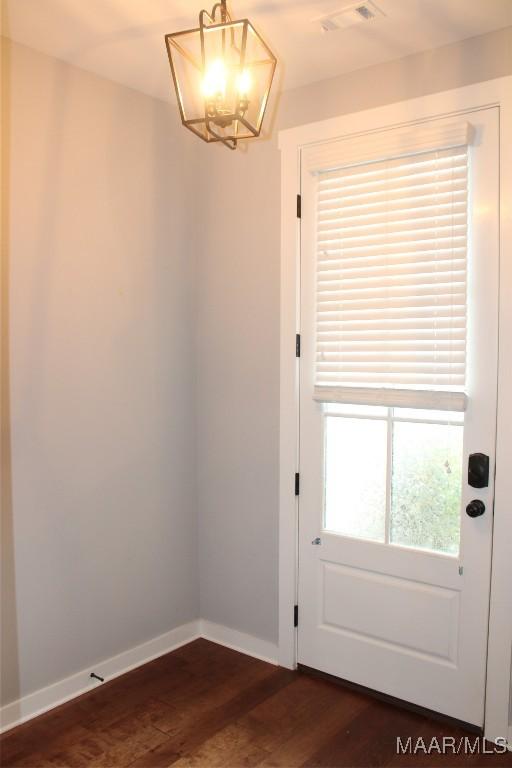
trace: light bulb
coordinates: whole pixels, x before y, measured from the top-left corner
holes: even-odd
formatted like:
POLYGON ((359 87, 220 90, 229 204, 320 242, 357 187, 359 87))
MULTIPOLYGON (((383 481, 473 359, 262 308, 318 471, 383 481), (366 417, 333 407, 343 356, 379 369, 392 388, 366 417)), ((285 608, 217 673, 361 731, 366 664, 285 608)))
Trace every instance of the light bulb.
POLYGON ((202 85, 203 95, 210 98, 215 97, 225 97, 227 80, 227 75, 225 63, 222 59, 216 59, 208 67, 204 77, 202 85))
POLYGON ((243 98, 247 98, 252 84, 250 72, 246 69, 244 69, 238 75, 236 79, 236 88, 239 96, 243 98))

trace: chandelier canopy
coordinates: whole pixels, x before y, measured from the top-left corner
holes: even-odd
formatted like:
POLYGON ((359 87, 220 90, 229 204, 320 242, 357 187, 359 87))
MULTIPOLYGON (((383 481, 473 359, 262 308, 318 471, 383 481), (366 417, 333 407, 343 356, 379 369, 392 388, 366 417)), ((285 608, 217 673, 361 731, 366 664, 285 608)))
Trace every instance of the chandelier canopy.
POLYGON ((226 6, 226 0, 221 1, 213 6, 211 13, 202 10, 199 15, 199 28, 165 35, 165 40, 182 123, 206 142, 221 142, 231 149, 235 149, 239 140, 251 138, 259 136, 276 65, 276 59, 268 46, 247 19, 232 20, 226 6))

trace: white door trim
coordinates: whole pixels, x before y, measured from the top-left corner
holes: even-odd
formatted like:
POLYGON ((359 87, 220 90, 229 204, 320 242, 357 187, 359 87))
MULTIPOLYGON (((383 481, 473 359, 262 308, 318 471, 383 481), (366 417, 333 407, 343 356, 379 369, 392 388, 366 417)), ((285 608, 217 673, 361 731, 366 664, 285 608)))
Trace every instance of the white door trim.
POLYGON ((298 441, 298 362, 295 356, 295 334, 300 332, 299 279, 299 224, 296 214, 296 196, 300 191, 300 153, 303 145, 327 141, 345 135, 379 130, 383 127, 418 122, 437 116, 465 113, 490 106, 500 106, 500 282, 497 438, 493 553, 487 674, 485 736, 489 739, 511 736, 509 722, 512 669, 512 607, 510 595, 512 580, 512 474, 507 468, 512 458, 512 304, 508 298, 512 291, 512 77, 506 77, 284 130, 278 134, 281 153, 281 335, 280 372, 280 500, 279 523, 279 664, 289 668, 296 667, 296 632, 293 625, 293 612, 297 591, 297 498, 294 493, 294 474, 299 468, 298 441))

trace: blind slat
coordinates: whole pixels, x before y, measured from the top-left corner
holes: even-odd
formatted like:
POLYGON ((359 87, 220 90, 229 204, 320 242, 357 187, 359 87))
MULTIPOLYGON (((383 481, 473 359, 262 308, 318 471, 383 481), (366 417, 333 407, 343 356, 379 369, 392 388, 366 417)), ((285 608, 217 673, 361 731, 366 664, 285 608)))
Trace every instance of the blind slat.
POLYGON ((433 339, 432 329, 439 333, 443 330, 447 333, 456 332, 457 328, 465 328, 466 322, 465 314, 461 312, 459 316, 437 317, 434 325, 431 318, 408 316, 403 318, 399 317, 390 317, 361 320, 341 319, 334 316, 326 318, 319 322, 317 326, 317 333, 352 334, 356 337, 362 334, 372 334, 376 329, 380 329, 383 335, 388 334, 409 334, 412 339, 415 334, 423 333, 426 337, 429 333, 433 339))
POLYGON ((465 259, 457 257, 443 257, 434 263, 430 262, 420 256, 400 261, 390 265, 386 259, 382 260, 372 259, 369 263, 365 260, 353 261, 353 263, 345 263, 339 260, 326 260, 318 259, 318 274, 323 279, 328 279, 330 275, 339 275, 340 273, 348 279, 366 275, 370 275, 377 279, 381 271, 386 271, 390 274, 396 275, 416 273, 423 274, 436 274, 444 272, 465 272, 465 259))
POLYGON ((355 225, 345 226, 331 222, 327 225, 320 224, 317 228, 320 242, 323 238, 331 239, 335 236, 344 240, 357 239, 364 237, 380 238, 384 235, 388 236, 392 234, 404 236, 409 232, 414 233, 421 232, 430 233, 434 236, 439 232, 450 234, 457 233, 464 233, 466 229, 466 214, 461 212, 429 217, 401 217, 394 220, 389 218, 377 223, 367 222, 362 221, 355 225))
POLYGON ((440 293, 447 292, 452 286, 461 286, 464 292, 466 284, 466 270, 445 270, 437 271, 433 270, 429 272, 412 270, 409 275, 404 272, 374 278, 361 276, 357 278, 352 277, 332 279, 326 279, 323 272, 317 284, 320 293, 338 294, 347 297, 351 294, 368 296, 369 294, 396 295, 396 291, 407 292, 413 295, 429 293, 440 293), (418 279, 423 279, 423 286, 411 285, 411 275, 418 279))
MULTIPOLYGON (((385 335, 376 342, 371 333, 351 332, 343 334, 341 342, 339 333, 330 331, 326 332, 318 331, 322 338, 322 343, 326 345, 326 350, 330 347, 353 349, 351 348, 380 350, 392 345, 395 349, 417 349, 432 348, 439 349, 455 347, 460 349, 465 340, 465 328, 460 328, 458 334, 453 335, 449 329, 439 331, 437 338, 433 339, 431 335, 417 338, 412 334, 408 336, 404 333, 394 332, 385 335)), ((421 329, 416 335, 421 334, 421 329)))
POLYGON ((392 206, 402 204, 414 205, 428 199, 439 196, 440 200, 444 200, 449 196, 453 195, 454 199, 466 196, 467 179, 465 175, 460 180, 448 179, 444 181, 434 181, 427 185, 415 185, 389 191, 384 189, 379 192, 374 192, 371 196, 367 195, 351 196, 343 195, 337 196, 327 195, 323 197, 318 194, 318 213, 325 210, 338 209, 343 205, 343 209, 351 213, 366 208, 370 210, 381 208, 386 205, 392 206))
POLYGON ((456 216, 464 216, 466 208, 466 200, 459 200, 437 206, 433 205, 413 206, 395 205, 382 211, 361 213, 354 215, 333 209, 318 215, 318 231, 328 231, 332 229, 352 227, 356 228, 362 226, 376 228, 380 226, 393 224, 395 227, 399 222, 424 221, 429 224, 434 218, 438 221, 456 216))
POLYGON ((451 186, 445 193, 438 190, 434 193, 427 191, 423 194, 402 196, 392 200, 388 198, 384 200, 355 204, 351 206, 346 205, 342 209, 329 201, 323 204, 319 203, 317 209, 317 219, 321 221, 338 218, 343 221, 368 217, 370 221, 377 217, 403 211, 413 211, 446 210, 451 208, 460 209, 464 207, 466 202, 466 193, 465 184, 458 190, 451 186))
POLYGON ((421 172, 415 172, 411 171, 400 175, 384 174, 380 177, 369 179, 350 179, 344 182, 341 180, 330 185, 323 186, 319 183, 318 196, 319 200, 331 199, 337 195, 351 199, 355 197, 360 198, 367 196, 371 199, 376 195, 385 194, 387 189, 392 188, 392 194, 429 187, 443 187, 447 188, 457 181, 461 182, 459 189, 464 187, 462 183, 466 179, 467 171, 464 166, 454 166, 449 168, 438 169, 434 168, 421 172))
POLYGON ((455 255, 457 251, 465 257, 466 253, 466 241, 463 237, 460 242, 450 242, 444 243, 437 240, 413 243, 385 244, 374 245, 370 247, 332 248, 323 247, 319 252, 320 261, 336 260, 343 256, 344 261, 349 259, 372 259, 385 258, 391 264, 396 263, 399 258, 413 257, 427 254, 430 260, 434 256, 434 264, 438 253, 447 255, 451 250, 455 255))

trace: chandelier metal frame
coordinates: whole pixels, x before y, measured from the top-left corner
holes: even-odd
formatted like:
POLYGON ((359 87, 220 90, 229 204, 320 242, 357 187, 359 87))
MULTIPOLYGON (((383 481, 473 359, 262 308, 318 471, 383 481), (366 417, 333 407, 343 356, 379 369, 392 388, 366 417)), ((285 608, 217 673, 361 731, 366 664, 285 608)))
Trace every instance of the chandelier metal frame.
POLYGON ((220 142, 231 149, 236 149, 238 143, 241 139, 254 138, 260 136, 263 121, 274 76, 277 60, 267 44, 248 19, 233 20, 227 8, 226 0, 222 0, 214 5, 211 12, 203 9, 199 14, 199 27, 164 35, 171 72, 178 103, 182 124, 206 142, 220 142), (256 119, 251 121, 247 115, 249 97, 240 97, 234 110, 222 110, 214 98, 204 98, 204 114, 189 116, 185 107, 183 88, 177 68, 176 57, 181 56, 196 70, 200 79, 204 78, 208 64, 208 56, 205 44, 205 31, 217 30, 221 36, 223 49, 229 46, 231 54, 238 56, 237 70, 242 72, 246 66, 255 67, 267 67, 269 74, 267 85, 259 99, 260 103, 256 119), (266 57, 255 62, 247 63, 247 40, 249 31, 257 40, 266 57), (181 41, 193 35, 199 35, 200 43, 200 57, 193 56, 181 41), (235 31, 239 33, 241 27, 241 44, 238 48, 235 38, 235 31))

